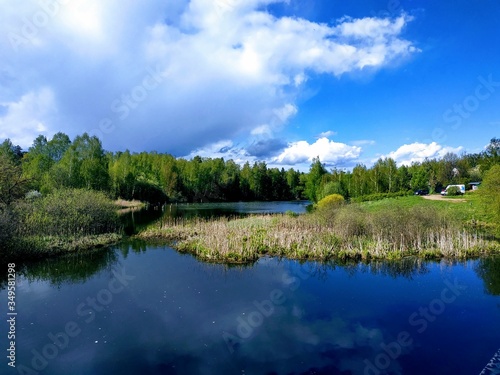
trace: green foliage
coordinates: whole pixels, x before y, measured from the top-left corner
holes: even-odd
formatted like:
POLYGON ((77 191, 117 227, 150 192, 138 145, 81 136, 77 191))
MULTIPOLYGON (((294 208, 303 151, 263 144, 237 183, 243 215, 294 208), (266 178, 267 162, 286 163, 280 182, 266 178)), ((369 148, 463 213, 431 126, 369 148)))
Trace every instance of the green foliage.
POLYGON ((80 189, 59 189, 53 193, 33 201, 19 201, 15 208, 19 218, 18 234, 24 236, 48 235, 59 236, 92 235, 116 232, 119 228, 118 219, 115 206, 102 192, 80 189))
POLYGON ((168 198, 164 191, 159 187, 153 184, 146 182, 141 181, 134 184, 134 188, 130 199, 139 200, 144 202, 148 202, 154 204, 162 203, 168 200, 168 198))
POLYGON ((344 199, 342 195, 338 194, 332 194, 327 196, 320 200, 317 204, 318 209, 333 209, 343 204, 345 200, 344 199))
POLYGON ((485 210, 487 212, 494 218, 497 223, 500 223, 500 164, 496 164, 487 171, 478 191, 485 210))
POLYGON ((305 189, 305 193, 309 200, 316 202, 318 201, 318 195, 321 181, 323 176, 327 174, 327 172, 325 168, 318 157, 313 159, 310 170, 308 175, 306 184, 305 189))
MULTIPOLYGON (((61 188, 82 188, 107 192, 114 198, 147 200, 151 202, 176 201, 198 202, 229 201, 309 199, 314 203, 331 194, 340 194, 347 200, 357 201, 374 200, 405 195, 408 191, 428 188, 432 191, 438 191, 450 184, 466 184, 472 181, 481 181, 483 175, 492 165, 499 164, 500 142, 496 137, 492 139, 486 151, 478 154, 464 154, 459 156, 449 153, 439 160, 429 159, 407 166, 397 166, 395 160, 388 158, 380 159, 370 168, 360 164, 349 171, 335 168, 329 172, 318 158, 313 159, 309 173, 268 167, 265 162, 246 163, 243 167, 231 160, 195 157, 191 160, 177 159, 171 155, 152 152, 131 153, 127 151, 114 153, 105 152, 99 139, 85 134, 78 136, 71 142, 67 135, 58 132, 50 141, 44 136, 37 137, 26 154, 8 140, 0 144, 0 154, 16 166, 22 165, 22 175, 18 179, 22 184, 15 183, 15 190, 23 184, 21 191, 36 190, 46 194, 61 188)), ((6 199, 10 202, 23 195, 16 194, 6 199)), ((12 182, 11 174, 6 179, 12 182)), ((20 176, 17 169, 15 175, 20 176)))
POLYGON ((14 212, 8 207, 0 207, 0 259, 2 250, 8 249, 13 246, 15 241, 14 237, 18 224, 18 219, 14 212))
POLYGON ((28 190, 28 180, 22 176, 22 169, 8 153, 0 153, 0 203, 7 206, 17 199, 23 197, 28 190))
POLYGON ((378 193, 367 195, 361 196, 354 198, 351 199, 352 202, 360 202, 375 201, 389 198, 393 198, 406 196, 414 194, 412 190, 409 191, 402 191, 391 193, 378 193))
POLYGON ((451 186, 446 190, 446 194, 449 196, 457 196, 462 195, 460 188, 456 186, 451 186))
POLYGON ((322 185, 322 187, 318 195, 318 200, 320 201, 324 198, 332 194, 335 194, 343 196, 343 191, 341 183, 336 181, 331 181, 322 185))

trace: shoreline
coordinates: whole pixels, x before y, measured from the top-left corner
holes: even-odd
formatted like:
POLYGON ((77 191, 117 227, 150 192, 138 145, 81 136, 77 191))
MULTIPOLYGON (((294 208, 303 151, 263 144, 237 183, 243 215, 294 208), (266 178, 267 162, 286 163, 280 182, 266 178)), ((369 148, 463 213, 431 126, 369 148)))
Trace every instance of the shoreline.
MULTIPOLYGON (((182 253, 192 254, 202 261, 231 264, 246 264, 254 262, 264 255, 301 260, 327 261, 333 259, 358 261, 381 260, 395 260, 413 256, 423 259, 470 259, 500 253, 499 228, 488 216, 482 215, 482 208, 475 199, 469 199, 469 204, 449 204, 420 197, 400 197, 369 202, 344 204, 336 208, 318 209, 313 212, 299 215, 291 213, 254 214, 244 217, 222 217, 206 219, 196 218, 186 219, 165 217, 132 236, 125 236, 122 232, 83 236, 35 236, 25 237, 14 243, 4 258, 20 260, 38 259, 113 245, 129 239, 138 239, 153 243, 167 245, 182 253)), ((115 201, 116 205, 127 205, 131 210, 141 206, 142 201, 115 201)), ((449 202, 455 202, 459 200, 445 199, 449 202)))
POLYGON ((9 253, 4 254, 0 257, 1 261, 23 261, 42 260, 50 257, 81 252, 90 252, 94 250, 118 244, 125 239, 123 235, 116 233, 106 233, 104 234, 79 236, 32 236, 23 238, 21 243, 15 245, 11 248, 9 253))
POLYGON ((477 234, 454 228, 423 232, 421 236, 411 240, 411 243, 400 243, 392 242, 380 235, 370 237, 367 233, 343 237, 335 232, 333 225, 324 225, 299 217, 294 218, 286 215, 274 214, 270 215, 231 219, 178 221, 161 226, 151 227, 133 236, 146 241, 161 242, 182 253, 189 253, 204 261, 217 263, 238 264, 252 263, 264 256, 274 256, 298 260, 328 261, 333 259, 358 261, 381 260, 397 260, 412 256, 424 259, 465 259, 500 254, 500 243, 477 234))

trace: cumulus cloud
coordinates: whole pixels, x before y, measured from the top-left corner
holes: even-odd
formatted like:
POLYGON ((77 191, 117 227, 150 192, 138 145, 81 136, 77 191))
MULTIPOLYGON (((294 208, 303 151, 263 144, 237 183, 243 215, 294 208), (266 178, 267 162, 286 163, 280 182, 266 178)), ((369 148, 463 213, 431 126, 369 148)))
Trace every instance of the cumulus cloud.
POLYGON ((19 144, 30 145, 34 139, 31 134, 40 134, 46 132, 47 126, 45 121, 49 119, 53 116, 54 100, 52 90, 45 88, 38 90, 29 92, 20 97, 18 101, 0 103, 4 113, 0 118, 0 139, 12 138, 15 144, 19 144))
MULTIPOLYGON (((357 19, 345 18, 332 24, 320 24, 298 17, 280 17, 267 11, 265 6, 281 0, 183 0, 138 2, 112 0, 105 2, 90 0, 54 1, 49 8, 34 0, 3 3, 0 18, 0 33, 8 37, 0 39, 0 102, 3 108, 0 112, 0 133, 25 147, 40 133, 50 135, 61 130, 72 136, 88 131, 99 135, 107 149, 155 150, 180 155, 187 155, 193 150, 228 139, 236 142, 261 131, 269 136, 282 129, 299 110, 296 99, 311 72, 337 76, 366 68, 379 68, 417 51, 411 42, 401 37, 402 30, 412 18, 404 14, 394 19, 370 17, 357 19), (42 92, 51 93, 51 100, 45 99, 43 111, 23 103, 42 92), (152 70, 156 72, 156 84, 149 78, 152 70)), ((282 159, 293 160, 290 150, 282 159)))
POLYGON ((346 144, 332 141, 326 138, 321 138, 311 144, 306 141, 301 141, 290 143, 286 149, 272 161, 277 164, 292 165, 311 162, 313 158, 318 157, 320 158, 321 162, 327 165, 346 166, 357 160, 361 152, 361 148, 357 146, 350 146, 346 144))
POLYGON ((387 155, 383 155, 382 158, 388 157, 393 159, 400 165, 410 165, 414 162, 423 162, 426 158, 430 159, 435 158, 441 159, 446 153, 458 153, 463 150, 463 147, 452 147, 440 145, 435 142, 428 144, 416 142, 411 144, 404 144, 395 151, 391 152, 387 155))
POLYGON ((329 138, 334 136, 337 135, 337 132, 329 130, 324 132, 323 132, 318 135, 318 138, 329 138))

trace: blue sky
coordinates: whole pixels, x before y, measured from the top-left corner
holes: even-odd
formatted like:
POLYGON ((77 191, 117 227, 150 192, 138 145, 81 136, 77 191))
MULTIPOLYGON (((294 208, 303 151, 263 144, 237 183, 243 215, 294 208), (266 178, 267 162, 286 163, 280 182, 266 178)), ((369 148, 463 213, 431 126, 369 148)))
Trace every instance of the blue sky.
POLYGON ((240 162, 262 160, 272 166, 307 170, 313 157, 318 156, 328 167, 351 168, 358 163, 370 165, 380 157, 393 157, 399 164, 442 156, 447 152, 479 152, 495 136, 500 136, 500 3, 496 1, 375 1, 181 0, 140 2, 128 0, 55 0, 15 2, 0 0, 0 139, 9 138, 27 150, 38 133, 50 137, 60 130, 73 137, 84 132, 98 135, 107 150, 158 151, 189 158, 195 155, 230 158, 240 162))

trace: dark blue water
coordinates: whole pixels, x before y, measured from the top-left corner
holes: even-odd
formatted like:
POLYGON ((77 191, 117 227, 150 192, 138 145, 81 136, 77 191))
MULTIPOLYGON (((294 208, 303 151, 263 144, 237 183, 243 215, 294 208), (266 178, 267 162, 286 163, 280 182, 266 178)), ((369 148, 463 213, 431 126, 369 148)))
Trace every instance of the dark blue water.
MULTIPOLYGON (((74 256, 43 261, 18 269, 16 333, 16 369, 8 367, 5 355, 0 364, 0 373, 9 374, 233 374, 479 374, 500 348, 500 258, 459 263, 426 263, 415 260, 350 265, 305 263, 264 258, 252 266, 240 267, 207 264, 163 246, 157 247, 140 242, 128 242, 112 249, 95 252, 91 257, 74 256)), ((7 293, 4 282, 0 300, 3 318, 0 327, 0 343, 5 354, 8 348, 7 293)))

